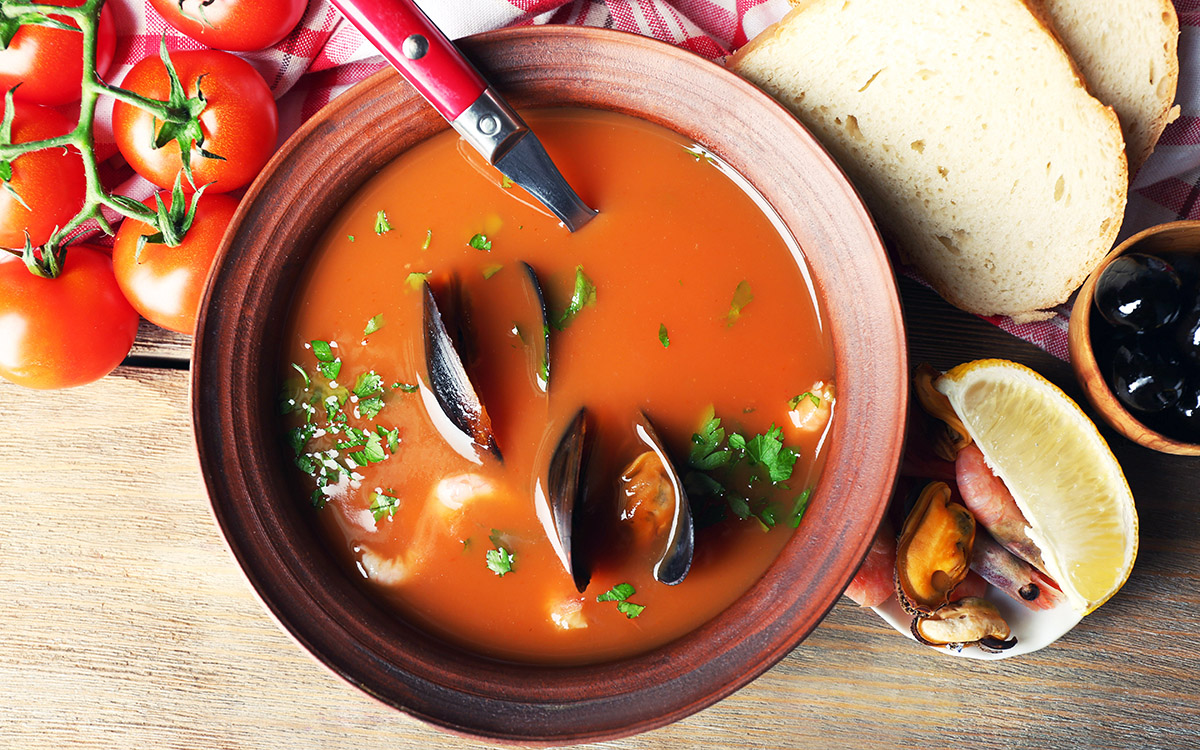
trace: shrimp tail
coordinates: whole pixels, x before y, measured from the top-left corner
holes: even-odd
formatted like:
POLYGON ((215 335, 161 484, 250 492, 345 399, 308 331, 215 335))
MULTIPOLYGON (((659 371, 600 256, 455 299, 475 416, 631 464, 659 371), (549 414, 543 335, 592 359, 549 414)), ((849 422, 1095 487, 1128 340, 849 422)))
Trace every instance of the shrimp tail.
POLYGON ((897 551, 896 537, 892 525, 885 517, 874 538, 872 546, 860 568, 845 591, 846 595, 862 607, 872 607, 881 604, 892 596, 894 589, 894 574, 897 551))

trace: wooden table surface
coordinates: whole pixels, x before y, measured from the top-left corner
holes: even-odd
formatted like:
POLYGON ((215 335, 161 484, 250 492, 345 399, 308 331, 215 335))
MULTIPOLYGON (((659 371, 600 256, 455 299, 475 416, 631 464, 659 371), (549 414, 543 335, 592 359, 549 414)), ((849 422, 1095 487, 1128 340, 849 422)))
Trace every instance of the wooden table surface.
MULTIPOLYGON (((110 377, 71 391, 41 393, 0 382, 0 668, 0 748, 206 748, 388 748, 479 748, 490 744, 449 736, 377 703, 319 666, 278 628, 254 597, 212 520, 193 445, 188 402, 188 340, 145 327, 134 355, 110 377)), ((598 745, 611 748, 1173 748, 1200 747, 1200 512, 1200 461, 1149 452, 1105 431, 1135 490, 1141 526, 1140 550, 1133 576, 1118 595, 1053 646, 1023 657, 990 663, 947 657, 903 639, 873 614, 843 598, 816 631, 776 667, 733 696, 681 722, 647 734, 598 745)), ((944 368, 980 356, 1001 356, 1025 362, 1081 400, 1068 365, 948 305, 912 282, 901 281, 913 359, 944 368)))

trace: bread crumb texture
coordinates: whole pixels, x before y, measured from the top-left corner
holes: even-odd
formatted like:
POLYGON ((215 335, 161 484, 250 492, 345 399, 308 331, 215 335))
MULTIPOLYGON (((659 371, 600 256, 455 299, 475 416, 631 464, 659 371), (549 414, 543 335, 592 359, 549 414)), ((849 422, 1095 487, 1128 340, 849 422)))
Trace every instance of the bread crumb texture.
POLYGON ((814 0, 798 7, 731 58, 730 68, 758 85, 794 112, 840 163, 863 196, 882 229, 895 240, 903 256, 950 302, 973 313, 1010 315, 1026 321, 1065 301, 1107 253, 1117 235, 1126 200, 1127 174, 1123 140, 1116 115, 1089 94, 1061 46, 1020 0, 814 0))

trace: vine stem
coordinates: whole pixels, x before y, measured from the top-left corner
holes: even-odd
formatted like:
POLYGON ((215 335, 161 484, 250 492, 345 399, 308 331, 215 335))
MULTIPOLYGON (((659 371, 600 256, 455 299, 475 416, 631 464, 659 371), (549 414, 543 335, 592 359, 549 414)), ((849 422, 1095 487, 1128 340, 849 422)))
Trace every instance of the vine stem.
MULTIPOLYGON (((105 207, 127 218, 136 219, 158 229, 157 212, 135 201, 119 201, 105 191, 99 177, 97 161, 93 145, 94 116, 100 96, 106 95, 148 111, 161 120, 172 120, 172 113, 165 102, 148 99, 130 91, 105 83, 97 73, 96 62, 99 16, 105 0, 86 0, 78 6, 63 6, 0 0, 0 15, 15 17, 29 12, 72 18, 82 32, 83 64, 79 121, 72 131, 62 136, 18 144, 0 144, 0 160, 11 161, 23 154, 47 148, 74 146, 81 154, 86 181, 85 199, 80 211, 64 226, 56 230, 42 249, 42 253, 55 253, 59 269, 66 251, 65 240, 87 221, 94 219, 106 233, 112 234, 112 228, 101 211, 105 207)), ((10 252, 22 252, 6 248, 10 252)))

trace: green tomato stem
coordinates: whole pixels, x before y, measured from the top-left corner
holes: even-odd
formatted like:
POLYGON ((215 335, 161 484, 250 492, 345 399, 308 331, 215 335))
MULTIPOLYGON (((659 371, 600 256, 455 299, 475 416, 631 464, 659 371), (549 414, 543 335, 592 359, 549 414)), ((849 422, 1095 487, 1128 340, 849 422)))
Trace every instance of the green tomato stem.
MULTIPOLYGON (((62 136, 18 144, 0 144, 0 160, 11 161, 23 154, 42 149, 74 146, 81 154, 86 180, 85 199, 80 211, 64 226, 55 231, 42 250, 42 254, 53 253, 57 263, 40 264, 40 269, 53 277, 61 267, 67 249, 64 243, 71 233, 93 218, 107 234, 112 234, 112 227, 102 214, 102 208, 106 207, 127 218, 139 220, 161 231, 156 211, 133 200, 118 200, 104 190, 98 174, 98 165, 94 148, 94 117, 100 95, 106 95, 148 111, 160 120, 178 121, 179 116, 168 107, 166 102, 153 100, 104 82, 97 73, 96 64, 99 16, 105 0, 88 0, 77 6, 60 6, 26 2, 22 0, 0 0, 0 16, 13 17, 32 12, 69 17, 78 25, 82 34, 83 62, 79 121, 75 129, 62 136)), ((22 254, 20 250, 3 248, 15 254, 22 254)))

